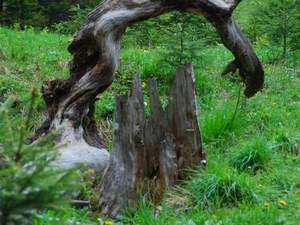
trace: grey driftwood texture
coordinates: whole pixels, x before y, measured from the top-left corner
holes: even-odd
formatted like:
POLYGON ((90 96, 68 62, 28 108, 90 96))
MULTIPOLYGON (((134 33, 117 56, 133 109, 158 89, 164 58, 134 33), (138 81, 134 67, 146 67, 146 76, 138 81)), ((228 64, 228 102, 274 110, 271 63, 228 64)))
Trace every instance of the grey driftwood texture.
MULTIPOLYGON (((61 141, 64 145, 64 149, 72 151, 79 143, 87 151, 104 151, 103 156, 108 155, 96 127, 94 116, 94 106, 97 95, 103 92, 112 83, 119 59, 120 43, 122 35, 128 26, 134 23, 158 16, 164 13, 174 10, 188 11, 194 14, 206 17, 216 29, 223 43, 232 52, 234 59, 224 72, 238 69, 245 82, 245 95, 250 97, 263 88, 264 74, 263 68, 250 43, 232 17, 233 11, 242 0, 103 0, 88 16, 83 26, 74 36, 68 49, 73 57, 69 65, 70 77, 64 80, 45 81, 42 88, 42 92, 46 105, 46 109, 44 114, 45 120, 28 142, 33 142, 41 136, 46 135, 49 131, 54 130, 61 134, 61 141)), ((104 157, 104 163, 109 159, 104 157)))
POLYGON ((156 85, 155 80, 150 80, 149 84, 150 106, 151 115, 147 119, 145 115, 143 93, 139 76, 135 77, 131 90, 128 94, 116 98, 115 125, 113 147, 110 160, 109 167, 105 175, 101 192, 101 196, 98 207, 103 214, 111 217, 115 217, 125 208, 129 206, 134 206, 137 200, 139 192, 143 192, 143 187, 147 186, 147 181, 152 181, 154 190, 161 193, 186 176, 188 170, 200 165, 205 156, 202 145, 200 131, 198 124, 198 120, 197 107, 195 93, 193 69, 191 63, 179 68, 171 88, 168 106, 164 111, 160 102, 156 85))
MULTIPOLYGON (((127 27, 134 23, 158 16, 174 10, 185 11, 207 18, 215 28, 223 43, 232 53, 234 58, 224 72, 238 70, 245 83, 245 89, 244 94, 249 98, 263 88, 264 80, 264 70, 250 43, 232 17, 233 11, 242 0, 103 0, 89 15, 81 28, 74 36, 68 48, 73 58, 69 63, 70 75, 68 79, 60 80, 45 81, 42 88, 42 92, 46 107, 44 115, 45 119, 29 142, 37 140, 41 136, 46 135, 52 130, 56 130, 60 135, 59 141, 63 147, 60 151, 66 151, 68 154, 78 150, 78 146, 86 152, 99 151, 103 152, 97 161, 105 167, 109 159, 109 155, 96 128, 94 117, 94 107, 97 96, 110 86, 114 78, 114 74, 118 66, 121 38, 127 27)), ((158 156, 169 160, 160 167, 165 175, 161 187, 174 183, 177 178, 182 176, 182 169, 192 161, 197 159, 197 152, 182 152, 180 145, 177 144, 176 158, 166 150, 158 156), (174 175, 173 171, 179 173, 174 175)), ((127 108, 137 115, 132 119, 136 124, 129 133, 120 135, 133 135, 138 139, 144 137, 137 132, 145 130, 138 125, 142 122, 143 113, 132 108, 127 108)), ((173 102, 168 110, 170 115, 166 121, 177 121, 179 113, 172 109, 176 104, 188 108, 189 104, 178 95, 169 101, 173 102)), ((188 131, 182 132, 182 120, 176 124, 172 124, 176 140, 181 140, 183 134, 189 133, 190 137, 198 134, 191 123, 188 131)), ((119 104, 128 101, 137 107, 142 97, 130 101, 124 96, 118 99, 119 104)), ((144 162, 145 155, 142 157, 140 163, 150 164, 158 162, 155 154, 148 157, 151 162, 144 162)), ((157 114, 161 113, 156 100, 155 101, 155 90, 152 94, 152 102, 157 114)), ((118 210, 112 201, 107 207, 111 214, 118 210)), ((164 146, 171 146, 170 143, 174 143, 171 136, 166 135, 164 146)), ((135 172, 130 164, 122 166, 118 169, 135 172)), ((156 173, 155 168, 149 167, 146 171, 139 170, 139 173, 156 173)), ((151 124, 149 130, 156 130, 165 124, 151 124)), ((135 161, 136 143, 131 151, 133 155, 128 161, 135 161)), ((125 157, 126 156, 112 156, 113 159, 125 157)), ((131 189, 139 182, 134 180, 131 189)), ((149 141, 140 139, 141 144, 149 141)), ((117 116, 117 121, 127 118, 121 118, 117 116)), ((156 147, 155 142, 148 144, 156 147)), ((116 108, 120 112, 125 109, 116 108)), ((117 174, 111 170, 110 174, 117 174)), ((118 201, 118 197, 111 200, 118 201)), ((193 117, 192 113, 187 118, 193 117)), ((186 140, 189 144, 192 140, 186 140)), ((135 197, 129 196, 129 200, 135 197)), ((117 162, 111 160, 112 164, 117 162)), ((120 195, 126 191, 122 190, 120 195)), ((161 136, 158 131, 157 136, 161 136)), ((103 202, 107 201, 103 198, 103 202)))

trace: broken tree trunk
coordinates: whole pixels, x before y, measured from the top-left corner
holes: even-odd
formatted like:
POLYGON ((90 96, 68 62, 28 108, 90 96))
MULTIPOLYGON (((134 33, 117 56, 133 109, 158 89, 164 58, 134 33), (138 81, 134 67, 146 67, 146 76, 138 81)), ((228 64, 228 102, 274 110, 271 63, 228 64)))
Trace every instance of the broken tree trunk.
POLYGON ((154 194, 161 194, 167 189, 186 176, 188 170, 200 165, 205 158, 201 140, 200 130, 198 125, 197 114, 197 107, 195 95, 194 78, 192 65, 188 64, 179 68, 172 86, 169 98, 169 103, 167 108, 163 111, 159 98, 155 81, 151 80, 149 84, 150 107, 151 113, 149 120, 145 118, 143 93, 139 76, 135 78, 130 93, 116 98, 115 125, 113 147, 110 160, 109 167, 104 177, 99 204, 97 208, 105 215, 111 217, 115 217, 128 206, 134 206, 137 201, 138 194, 144 191, 149 182, 152 183, 151 188, 158 193, 154 194))
POLYGON ((103 171, 109 161, 109 155, 104 147, 100 136, 97 131, 94 118, 94 107, 96 96, 105 90, 112 83, 119 56, 120 42, 123 33, 128 26, 139 21, 158 16, 172 10, 183 10, 205 16, 214 26, 224 44, 233 54, 235 59, 232 63, 238 68, 246 83, 245 95, 251 97, 263 87, 264 73, 262 66, 249 42, 232 18, 232 13, 241 0, 103 0, 95 10, 90 13, 84 25, 75 35, 68 49, 73 58, 69 65, 70 69, 70 78, 63 80, 45 81, 42 90, 43 97, 46 103, 45 121, 28 142, 32 142, 52 130, 56 130, 59 135, 58 143, 62 143, 60 163, 67 164, 69 156, 73 154, 72 164, 89 162, 90 158, 94 160, 89 165, 95 169, 103 171))

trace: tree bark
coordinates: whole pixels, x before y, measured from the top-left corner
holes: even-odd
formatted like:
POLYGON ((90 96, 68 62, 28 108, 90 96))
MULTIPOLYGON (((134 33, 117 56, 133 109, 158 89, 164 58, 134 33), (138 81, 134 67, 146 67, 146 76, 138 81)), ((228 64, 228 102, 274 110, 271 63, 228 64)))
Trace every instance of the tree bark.
POLYGON ((150 106, 151 112, 150 118, 146 119, 144 109, 144 102, 143 93, 139 76, 135 78, 130 93, 117 98, 116 102, 115 125, 113 147, 108 170, 104 177, 99 203, 96 207, 105 215, 111 217, 115 217, 127 207, 135 205, 138 199, 138 194, 150 193, 150 196, 156 196, 157 200, 161 198, 164 191, 186 176, 188 171, 197 166, 201 165, 201 161, 205 159, 197 117, 198 115, 195 93, 193 67, 189 64, 179 68, 171 89, 168 106, 165 112, 162 108, 157 91, 155 80, 150 80, 149 85, 150 106), (151 190, 146 189, 151 183, 151 190))
POLYGON ((183 10, 205 16, 214 25, 224 44, 233 54, 235 58, 233 62, 239 70, 246 83, 245 95, 251 97, 263 87, 264 73, 262 66, 248 40, 243 34, 231 16, 233 11, 241 0, 135 0, 104 0, 89 14, 85 23, 75 35, 68 49, 73 57, 70 63, 70 77, 65 80, 46 81, 41 89, 46 104, 45 121, 28 142, 32 142, 52 130, 58 131, 59 135, 58 141, 64 144, 64 151, 73 150, 89 152, 102 151, 103 169, 107 165, 109 156, 97 131, 94 118, 94 107, 96 96, 104 91, 112 83, 117 66, 119 55, 121 37, 127 27, 132 24, 150 18, 155 17, 172 10, 183 10))

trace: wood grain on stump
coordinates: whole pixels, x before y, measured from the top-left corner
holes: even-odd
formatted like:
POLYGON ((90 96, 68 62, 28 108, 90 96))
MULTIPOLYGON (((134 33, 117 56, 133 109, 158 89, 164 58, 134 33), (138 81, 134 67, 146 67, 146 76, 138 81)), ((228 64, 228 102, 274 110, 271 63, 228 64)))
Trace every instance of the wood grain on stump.
POLYGON ((190 63, 179 68, 171 88, 168 107, 164 110, 161 105, 155 81, 150 79, 149 84, 150 107, 151 113, 148 119, 145 117, 143 93, 139 76, 135 77, 131 90, 128 94, 116 98, 115 127, 113 145, 109 166, 104 178, 100 199, 98 207, 104 215, 115 217, 128 206, 133 206, 137 203, 138 195, 144 191, 148 181, 155 183, 152 186, 153 190, 161 194, 170 187, 174 186, 176 182, 186 177, 188 170, 192 169, 200 165, 205 156, 202 145, 200 131, 198 124, 198 112, 196 103, 193 68, 190 63))
MULTIPOLYGON (((70 77, 64 80, 45 81, 42 88, 43 97, 46 104, 46 109, 44 114, 45 120, 28 141, 31 143, 40 137, 47 134, 54 129, 60 136, 58 143, 62 142, 69 152, 80 143, 86 151, 93 151, 97 149, 107 155, 101 136, 96 128, 94 117, 94 107, 97 95, 106 90, 112 83, 119 59, 121 38, 127 27, 133 24, 174 10, 185 11, 207 18, 215 28, 225 46, 232 52, 234 59, 228 67, 238 69, 245 82, 245 95, 250 97, 262 89, 264 81, 264 70, 250 43, 232 17, 233 11, 242 0, 103 0, 88 16, 80 30, 76 32, 68 48, 73 58, 69 63, 70 77)), ((175 96, 174 100, 180 104, 180 98, 175 96)), ((184 159, 181 163, 185 164, 188 159, 184 159)), ((177 119, 175 113, 172 119, 177 119)), ((232 69, 226 69, 225 71, 232 71, 232 69)), ((177 133, 178 137, 183 134, 177 133)), ((107 162, 106 158, 103 163, 107 162)))
MULTIPOLYGON (((54 129, 58 134, 57 143, 63 146, 60 150, 63 156, 85 152, 92 156, 97 156, 97 168, 102 171, 110 163, 106 174, 102 197, 99 206, 105 214, 115 216, 128 204, 136 201, 138 189, 144 178, 151 179, 155 178, 159 181, 157 186, 162 190, 174 184, 178 179, 182 179, 186 170, 203 159, 199 127, 197 125, 197 116, 193 85, 191 81, 192 67, 187 66, 180 69, 173 85, 169 100, 169 105, 166 110, 162 110, 154 82, 150 81, 150 90, 152 115, 146 121, 143 106, 143 98, 138 77, 136 78, 130 94, 117 98, 115 139, 114 150, 111 157, 105 148, 100 134, 96 127, 94 116, 95 103, 98 95, 107 89, 112 83, 118 65, 121 39, 127 27, 137 22, 152 18, 174 10, 185 11, 207 18, 215 28, 224 46, 232 52, 234 59, 225 69, 224 73, 238 70, 245 83, 245 95, 250 98, 263 88, 264 80, 264 72, 263 67, 250 43, 232 17, 233 12, 242 0, 103 0, 88 16, 84 24, 74 36, 68 48, 73 58, 69 64, 70 75, 68 79, 45 81, 41 90, 46 106, 44 114, 45 120, 28 142, 31 143, 54 129), (130 129, 124 133, 119 130, 130 129), (117 183, 125 184, 122 188, 117 183)), ((82 160, 80 156, 74 158, 75 164, 88 161, 82 160)), ((95 165, 94 161, 89 164, 95 165)))

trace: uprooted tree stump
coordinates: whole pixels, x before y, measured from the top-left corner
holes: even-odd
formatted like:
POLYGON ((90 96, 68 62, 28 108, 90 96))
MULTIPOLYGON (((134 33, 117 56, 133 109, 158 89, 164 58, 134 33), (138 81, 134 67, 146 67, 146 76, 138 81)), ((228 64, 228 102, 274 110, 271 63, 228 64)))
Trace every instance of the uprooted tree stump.
POLYGON ((105 174, 98 207, 103 214, 112 217, 117 216, 125 207, 135 205, 138 195, 147 185, 147 181, 153 182, 151 188, 160 194, 180 180, 184 178, 188 170, 200 165, 205 159, 197 117, 197 107, 195 94, 193 68, 190 63, 179 68, 172 86, 168 106, 164 111, 161 105, 155 81, 150 79, 149 86, 150 106, 151 114, 149 118, 145 117, 143 93, 139 76, 135 77, 131 90, 128 94, 116 98, 115 126, 113 144, 113 148, 110 159, 109 168, 105 174))

